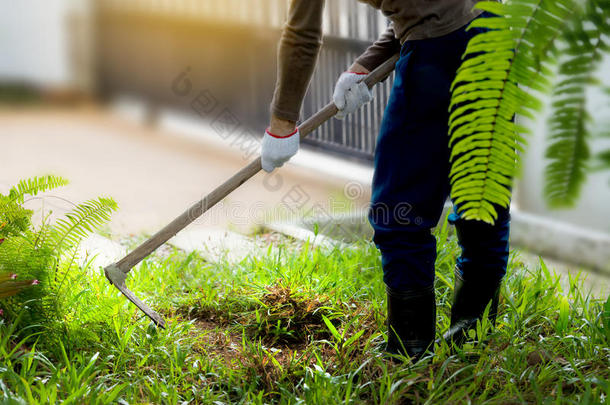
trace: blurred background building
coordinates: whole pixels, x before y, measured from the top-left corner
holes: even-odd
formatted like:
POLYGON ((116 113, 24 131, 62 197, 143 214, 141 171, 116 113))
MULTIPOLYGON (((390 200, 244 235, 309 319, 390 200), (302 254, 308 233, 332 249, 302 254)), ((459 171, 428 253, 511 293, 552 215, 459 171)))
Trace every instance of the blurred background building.
MULTIPOLYGON (((288 0, 47 0, 42 3, 34 0, 5 1, 0 2, 0 94, 4 104, 2 116, 10 118, 16 101, 31 98, 65 103, 85 100, 99 108, 123 106, 123 110, 136 111, 141 124, 153 129, 169 121, 188 121, 189 125, 215 129, 218 136, 226 138, 236 130, 256 139, 268 123, 268 109, 275 81, 275 53, 288 5, 288 0)), ((547 250, 570 251, 569 255, 597 255, 593 267, 610 269, 603 252, 610 249, 610 176, 606 171, 590 175, 578 207, 569 210, 549 211, 543 199, 543 178, 546 117, 542 114, 537 122, 530 123, 535 129, 530 148, 524 157, 523 174, 516 189, 515 208, 534 220, 521 237, 526 245, 552 243, 547 250), (571 232, 577 238, 564 237, 571 232)), ((302 109, 305 118, 330 101, 336 77, 385 29, 387 23, 381 14, 354 0, 333 0, 327 2, 324 43, 318 68, 302 109)), ((376 135, 392 80, 377 87, 375 100, 345 121, 331 120, 307 140, 308 150, 348 163, 346 172, 359 173, 362 183, 369 182, 376 135)), ((590 99, 595 121, 607 127, 610 115, 606 97, 592 92, 590 99)), ((11 134, 0 128, 6 146, 9 135, 13 146, 19 137, 17 125, 11 134)), ((610 81, 610 61, 605 59, 599 78, 610 81)), ((326 180, 324 170, 331 166, 316 163, 317 175, 326 180)), ((15 180, 10 176, 0 180, 4 183, 15 180)))

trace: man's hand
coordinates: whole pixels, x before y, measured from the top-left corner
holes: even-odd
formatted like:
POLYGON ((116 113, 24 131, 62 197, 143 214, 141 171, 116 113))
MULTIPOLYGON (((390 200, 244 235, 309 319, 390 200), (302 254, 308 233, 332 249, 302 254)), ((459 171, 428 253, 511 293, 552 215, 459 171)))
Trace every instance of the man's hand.
POLYGON ((351 66, 349 70, 343 73, 339 78, 336 84, 333 96, 333 100, 339 111, 335 116, 337 119, 344 119, 346 115, 350 114, 358 109, 363 105, 371 101, 374 96, 366 84, 362 82, 369 72, 366 68, 356 63, 351 66))
POLYGON ((272 115, 270 126, 265 132, 262 143, 261 161, 263 170, 270 172, 276 168, 281 166, 293 156, 296 154, 299 148, 300 135, 295 122, 283 120, 272 115))

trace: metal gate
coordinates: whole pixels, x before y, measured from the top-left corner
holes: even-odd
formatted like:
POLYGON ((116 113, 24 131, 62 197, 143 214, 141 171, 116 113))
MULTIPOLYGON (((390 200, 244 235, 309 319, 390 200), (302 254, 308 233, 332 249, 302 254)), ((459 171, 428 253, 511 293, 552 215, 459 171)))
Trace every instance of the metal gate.
MULTIPOLYGON (((171 91, 171 83, 181 74, 187 73, 194 87, 193 96, 205 91, 220 105, 225 106, 240 123, 256 133, 260 133, 269 120, 269 107, 275 83, 277 45, 288 7, 288 0, 98 0, 96 10, 96 34, 99 52, 98 67, 98 87, 102 95, 109 97, 119 94, 132 94, 155 106, 169 106, 192 110, 192 97, 180 97, 171 91)), ((303 106, 303 117, 307 117, 324 106, 331 99, 336 79, 355 59, 386 27, 385 18, 378 12, 355 0, 329 0, 325 11, 323 44, 317 68, 303 106)), ((388 80, 376 87, 374 101, 343 121, 331 120, 306 139, 307 143, 343 154, 368 160, 372 159, 379 126, 392 81, 388 80)))

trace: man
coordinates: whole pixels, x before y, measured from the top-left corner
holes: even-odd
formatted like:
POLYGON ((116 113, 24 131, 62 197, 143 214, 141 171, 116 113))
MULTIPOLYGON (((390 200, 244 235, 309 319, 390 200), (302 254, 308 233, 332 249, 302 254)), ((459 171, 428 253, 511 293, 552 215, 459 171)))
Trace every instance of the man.
MULTIPOLYGON (((465 30, 473 18, 482 18, 481 12, 473 9, 478 0, 366 0, 369 4, 381 10, 391 21, 387 31, 338 79, 333 98, 339 110, 338 119, 354 111, 372 98, 372 94, 361 81, 367 74, 399 50, 400 58, 396 65, 395 78, 377 141, 369 220, 375 230, 374 241, 382 256, 383 278, 387 288, 388 328, 387 351, 419 358, 428 350, 432 351, 435 334, 436 310, 434 288, 436 241, 430 230, 438 223, 449 190, 448 109, 450 102, 450 89, 467 43, 480 29, 465 30)), ((298 122, 301 104, 314 69, 322 35, 321 31, 324 0, 293 0, 280 44, 278 76, 271 112, 271 123, 263 138, 262 167, 268 172, 281 165, 297 152, 299 144, 298 122)), ((497 207, 499 215, 495 225, 461 219, 457 207, 448 219, 455 225, 462 252, 457 261, 450 329, 445 334, 445 339, 461 344, 489 304, 490 322, 495 323, 500 283, 506 271, 508 256, 509 214, 507 209, 497 207)))

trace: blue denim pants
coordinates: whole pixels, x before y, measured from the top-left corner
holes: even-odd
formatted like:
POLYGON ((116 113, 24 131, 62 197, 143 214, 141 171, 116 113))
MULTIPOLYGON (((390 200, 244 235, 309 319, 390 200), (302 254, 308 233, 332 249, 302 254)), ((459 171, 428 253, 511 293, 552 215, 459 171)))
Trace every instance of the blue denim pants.
MULTIPOLYGON (((448 178, 449 166, 448 127, 450 96, 450 88, 461 62, 462 55, 470 38, 482 30, 478 28, 467 30, 463 27, 447 35, 431 39, 408 41, 402 46, 400 58, 396 65, 395 78, 377 142, 371 204, 368 218, 374 229, 374 241, 381 253, 385 284, 396 290, 408 290, 428 287, 434 284, 436 252, 436 242, 431 230, 439 221, 450 187, 448 178)), ((508 260, 509 214, 508 209, 498 207, 498 218, 494 226, 482 222, 462 219, 455 209, 448 220, 455 225, 462 255, 457 259, 457 270, 465 280, 472 278, 497 279, 504 276, 508 260)))

